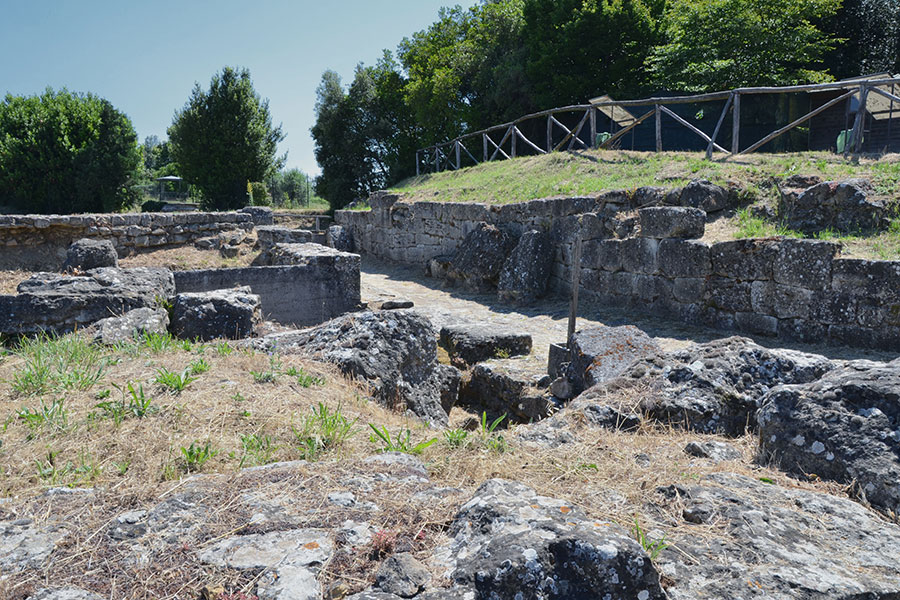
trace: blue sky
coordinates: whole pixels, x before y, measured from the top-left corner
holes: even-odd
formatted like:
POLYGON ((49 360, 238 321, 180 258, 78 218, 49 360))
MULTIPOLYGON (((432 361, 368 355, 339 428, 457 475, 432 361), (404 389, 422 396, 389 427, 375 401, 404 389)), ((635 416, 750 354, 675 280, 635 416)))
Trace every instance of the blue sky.
POLYGON ((0 91, 17 95, 35 95, 48 86, 104 96, 130 117, 141 141, 150 134, 163 139, 176 109, 183 107, 195 82, 207 88, 212 75, 226 65, 249 68, 258 94, 269 99, 274 123, 281 123, 287 136, 279 151, 288 151, 288 166, 318 174, 309 130, 314 120, 315 90, 325 69, 334 69, 348 83, 358 62, 375 63, 384 47, 393 51, 402 38, 435 22, 440 6, 455 4, 473 6, 477 0, 325 0, 321 1, 259 0, 254 1, 218 0, 145 1, 121 0, 0 0, 0 91))

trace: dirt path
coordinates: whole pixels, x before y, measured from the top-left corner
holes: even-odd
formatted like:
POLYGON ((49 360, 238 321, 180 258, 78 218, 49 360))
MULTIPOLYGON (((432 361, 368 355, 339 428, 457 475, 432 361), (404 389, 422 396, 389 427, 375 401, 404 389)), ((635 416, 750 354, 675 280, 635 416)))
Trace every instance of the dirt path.
MULTIPOLYGON (((496 294, 476 294, 457 288, 444 289, 440 281, 425 276, 422 268, 406 266, 380 261, 370 257, 363 257, 361 280, 362 301, 374 301, 388 299, 407 299, 413 301, 416 308, 430 318, 437 329, 448 324, 487 322, 506 326, 513 330, 527 332, 533 336, 533 350, 529 361, 534 361, 536 370, 545 367, 550 343, 565 343, 569 309, 568 300, 552 296, 529 306, 516 307, 498 302, 496 294)), ((669 351, 684 347, 693 342, 702 342, 730 336, 736 333, 689 326, 665 319, 648 316, 624 309, 603 306, 590 302, 581 302, 577 324, 578 329, 600 324, 611 326, 633 325, 653 336, 663 349, 669 351)), ((796 344, 765 338, 756 338, 757 343, 770 347, 788 347, 841 359, 893 360, 896 354, 860 349, 796 344)))

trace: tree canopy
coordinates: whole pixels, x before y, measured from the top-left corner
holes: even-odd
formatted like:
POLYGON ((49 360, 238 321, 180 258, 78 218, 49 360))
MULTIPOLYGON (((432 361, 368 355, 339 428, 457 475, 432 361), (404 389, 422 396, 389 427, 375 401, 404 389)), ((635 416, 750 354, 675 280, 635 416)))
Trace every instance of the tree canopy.
POLYGON ((62 213, 119 211, 135 200, 133 185, 139 177, 141 157, 134 128, 127 116, 117 110, 106 100, 90 94, 73 93, 64 89, 57 91, 48 88, 42 95, 26 97, 8 95, 0 105, 0 199, 22 211, 42 213, 62 213))
POLYGON ((224 210, 239 208, 247 204, 247 182, 260 182, 270 176, 284 164, 285 157, 277 157, 277 144, 285 137, 280 126, 273 126, 267 100, 262 100, 255 90, 248 70, 225 67, 222 72, 213 75, 208 92, 196 84, 186 105, 177 112, 169 129, 169 149, 182 177, 199 189, 202 195, 201 204, 205 209, 224 210))
POLYGON ((373 67, 360 64, 346 89, 335 72, 326 72, 317 93, 316 123, 312 130, 322 174, 316 191, 338 208, 380 186, 391 185, 415 172, 415 149, 446 141, 463 134, 507 122, 534 111, 578 103, 606 93, 620 100, 667 92, 702 92, 758 85, 791 85, 900 69, 900 0, 766 0, 484 0, 474 7, 441 9, 434 24, 401 40, 395 58, 387 50, 373 67))

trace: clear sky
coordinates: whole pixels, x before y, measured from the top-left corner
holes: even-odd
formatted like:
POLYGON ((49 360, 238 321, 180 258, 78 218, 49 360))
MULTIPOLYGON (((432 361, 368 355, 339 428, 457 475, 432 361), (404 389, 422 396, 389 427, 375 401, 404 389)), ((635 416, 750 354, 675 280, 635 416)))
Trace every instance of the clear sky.
POLYGON ((374 64, 384 48, 394 51, 402 38, 431 25, 443 5, 474 6, 478 0, 257 0, 253 1, 223 0, 0 0, 0 92, 33 96, 48 86, 103 96, 131 118, 141 142, 149 134, 164 139, 176 109, 183 107, 196 81, 207 89, 212 75, 226 65, 249 68, 257 92, 269 101, 274 123, 281 123, 287 136, 279 150, 288 152, 287 166, 318 174, 309 130, 314 121, 315 90, 325 69, 334 69, 349 84, 356 63, 374 64))

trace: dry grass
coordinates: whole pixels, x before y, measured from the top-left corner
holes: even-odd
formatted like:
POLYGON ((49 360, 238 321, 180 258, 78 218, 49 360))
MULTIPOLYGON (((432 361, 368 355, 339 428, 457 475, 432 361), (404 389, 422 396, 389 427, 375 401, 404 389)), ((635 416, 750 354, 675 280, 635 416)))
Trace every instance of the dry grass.
MULTIPOLYGON (((98 383, 83 391, 56 389, 33 395, 14 391, 14 381, 27 369, 23 356, 7 354, 0 363, 0 418, 4 424, 0 452, 0 491, 16 501, 0 505, 0 520, 23 518, 65 523, 66 535, 48 570, 28 570, 0 583, 0 598, 23 598, 47 582, 84 586, 110 598, 197 598, 202 588, 250 591, 260 572, 219 569, 200 564, 197 553, 225 536, 307 527, 335 530, 347 519, 368 522, 384 533, 394 550, 409 550, 424 560, 447 538, 443 533, 461 503, 486 479, 496 477, 522 481, 544 495, 566 499, 594 518, 615 521, 628 529, 636 518, 645 531, 662 530, 676 545, 684 526, 677 504, 661 510, 652 500, 659 486, 696 484, 709 472, 727 471, 770 480, 780 485, 843 493, 839 485, 799 481, 755 464, 755 439, 750 435, 731 441, 742 450, 743 460, 717 464, 687 456, 682 450, 689 440, 717 438, 647 425, 632 433, 593 429, 575 421, 571 429, 579 441, 557 449, 538 449, 517 440, 514 430, 496 430, 506 443, 485 444, 491 436, 477 431, 468 433, 468 443, 452 447, 442 433, 366 399, 366 389, 342 377, 330 366, 307 362, 296 356, 275 357, 237 350, 224 354, 216 344, 156 352, 137 346, 108 352, 109 363, 98 383), (147 565, 135 560, 126 543, 110 545, 107 530, 121 512, 152 506, 184 492, 208 510, 201 531, 179 537, 179 547, 170 545, 147 565), (424 504, 412 501, 412 494, 428 485, 371 475, 385 469, 360 462, 381 448, 370 440, 368 423, 386 426, 393 436, 409 428, 413 444, 434 437, 438 440, 421 455, 434 484, 461 490, 424 504), (342 445, 318 456, 318 462, 278 469, 242 471, 241 466, 304 458, 294 430, 319 402, 342 412, 354 425, 355 433, 342 445), (116 399, 129 382, 142 385, 159 412, 120 422, 97 418, 98 393, 110 390, 109 400, 116 399), (180 371, 202 356, 211 366, 177 396, 154 383, 159 368, 180 371), (22 408, 36 409, 61 398, 67 414, 66 423, 32 428, 20 416, 22 408), (368 476, 374 484, 369 490, 354 490, 359 501, 375 502, 374 512, 328 504, 327 493, 352 489, 352 482, 368 476), (195 441, 220 451, 202 467, 200 477, 189 475, 180 450, 195 441), (285 507, 291 519, 252 525, 253 499, 285 507), (240 436, 270 436, 273 449, 268 454, 247 453, 240 436), (45 495, 39 492, 55 486, 93 487, 96 494, 45 495), (324 380, 307 388, 286 373, 293 366, 324 380), (277 372, 274 382, 256 383, 268 372, 277 372)), ((325 590, 334 584, 351 593, 370 586, 382 556, 374 545, 337 552, 319 576, 325 590)), ((691 535, 727 536, 714 525, 690 526, 691 535)), ((453 428, 473 416, 455 408, 451 417, 453 428)), ((164 542, 150 533, 140 543, 151 548, 164 542)))
POLYGON ((252 244, 244 243, 247 253, 233 258, 226 258, 221 255, 218 250, 202 250, 189 245, 173 248, 146 250, 120 259, 119 264, 122 268, 145 267, 164 267, 173 270, 183 270, 217 268, 230 268, 250 266, 259 254, 259 250, 252 250, 252 244))
POLYGON ((12 295, 17 293, 17 285, 30 276, 32 273, 28 271, 14 270, 10 271, 6 270, 0 270, 0 294, 12 295))

